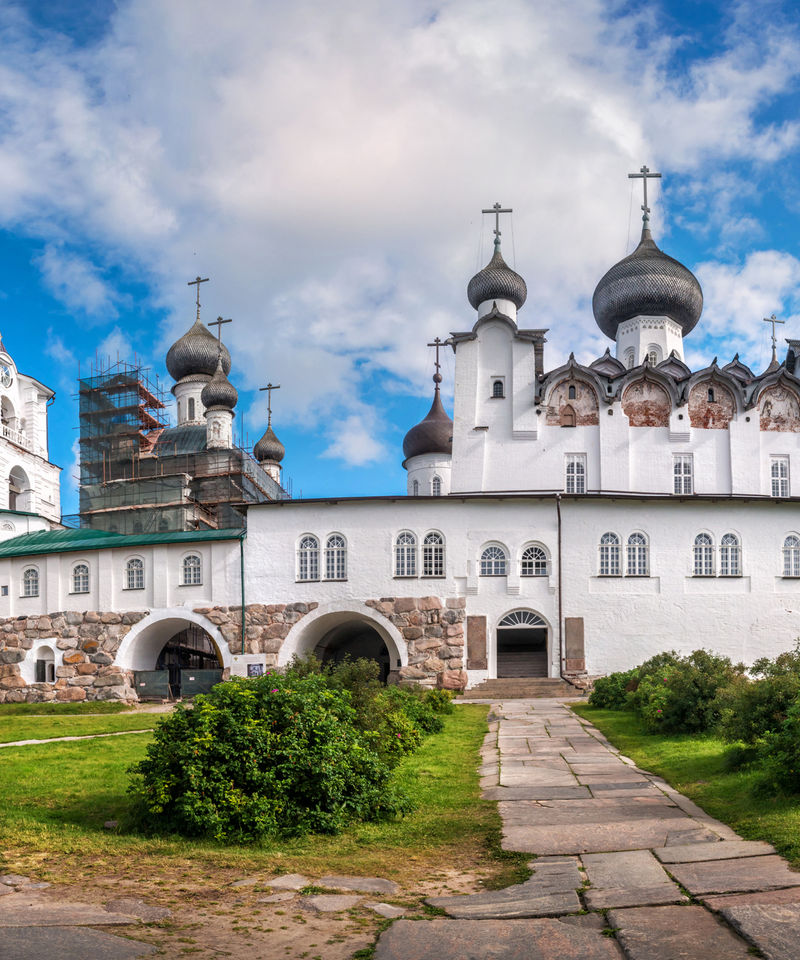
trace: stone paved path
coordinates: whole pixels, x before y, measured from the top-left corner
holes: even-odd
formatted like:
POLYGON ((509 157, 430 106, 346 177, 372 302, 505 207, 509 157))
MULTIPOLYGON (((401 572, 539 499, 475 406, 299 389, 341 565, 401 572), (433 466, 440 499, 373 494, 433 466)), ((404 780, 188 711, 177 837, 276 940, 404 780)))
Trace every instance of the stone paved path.
POLYGON ((598 731, 556 700, 520 700, 494 704, 482 752, 481 785, 486 797, 497 801, 503 824, 503 848, 534 854, 531 879, 506 890, 428 900, 447 915, 430 921, 397 920, 379 939, 375 960, 408 960, 435 957, 439 960, 570 960, 622 960, 747 960, 756 948, 768 960, 800 960, 800 873, 793 872, 768 844, 747 842, 654 775, 647 774, 617 752, 598 731))

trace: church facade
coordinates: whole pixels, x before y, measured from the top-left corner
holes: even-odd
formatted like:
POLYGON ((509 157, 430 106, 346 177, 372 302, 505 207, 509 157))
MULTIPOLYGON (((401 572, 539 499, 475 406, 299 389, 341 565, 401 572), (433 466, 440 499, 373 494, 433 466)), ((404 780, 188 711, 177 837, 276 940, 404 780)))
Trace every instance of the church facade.
MULTIPOLYGON (((497 677, 549 677, 582 686, 592 677, 631 666, 661 650, 704 647, 746 662, 791 648, 800 634, 800 342, 789 340, 786 356, 758 374, 735 358, 692 371, 684 361, 683 342, 701 319, 702 291, 692 272, 659 249, 650 233, 646 205, 642 239, 634 252, 607 271, 593 294, 595 320, 614 346, 593 362, 546 365, 546 329, 526 329, 518 319, 528 295, 524 279, 504 262, 497 223, 494 257, 468 284, 471 320, 438 345, 432 409, 403 441, 408 490, 398 496, 309 500, 266 498, 242 506, 244 526, 132 536, 93 530, 39 531, 0 542, 0 700, 118 698, 146 696, 166 671, 173 694, 206 670, 216 678, 257 673, 313 651, 325 659, 364 655, 380 661, 383 678, 463 690, 497 677), (451 420, 440 398, 439 347, 455 351, 454 411, 451 420)), ((206 430, 207 449, 230 449, 236 393, 226 377, 231 363, 195 328, 171 362, 181 421, 206 430), (203 343, 203 377, 194 371, 193 341, 203 343)), ((269 423, 250 459, 278 482, 284 449, 269 423)))

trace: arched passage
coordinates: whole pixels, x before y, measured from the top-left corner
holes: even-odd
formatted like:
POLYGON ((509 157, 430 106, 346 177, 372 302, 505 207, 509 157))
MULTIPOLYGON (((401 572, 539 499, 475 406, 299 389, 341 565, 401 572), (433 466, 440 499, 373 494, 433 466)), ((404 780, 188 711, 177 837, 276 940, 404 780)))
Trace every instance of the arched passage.
POLYGON ((8 483, 8 506, 9 510, 32 512, 33 508, 31 484, 25 471, 21 467, 17 466, 10 471, 8 483))
POLYGON ((317 644, 313 652, 324 663, 337 663, 349 657, 353 660, 363 658, 374 660, 380 665, 380 682, 386 682, 392 668, 390 655, 385 642, 374 627, 362 620, 352 620, 337 625, 328 631, 317 644))
POLYGON ((505 615, 498 623, 496 638, 496 658, 497 677, 548 677, 548 625, 541 616, 531 610, 515 610, 505 615))

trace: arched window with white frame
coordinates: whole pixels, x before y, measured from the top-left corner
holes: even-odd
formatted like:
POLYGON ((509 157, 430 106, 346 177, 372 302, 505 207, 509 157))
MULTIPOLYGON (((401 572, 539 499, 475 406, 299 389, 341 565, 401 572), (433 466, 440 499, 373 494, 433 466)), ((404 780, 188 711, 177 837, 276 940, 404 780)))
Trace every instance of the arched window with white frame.
POLYGON ((620 547, 620 538, 616 533, 610 532, 606 532, 601 536, 599 546, 599 576, 621 576, 620 547))
POLYGON ((312 535, 305 535, 299 540, 297 555, 297 581, 319 581, 319 543, 316 537, 312 535))
POLYGON ((445 576, 444 536, 436 531, 431 531, 424 536, 422 548, 422 577, 433 577, 440 578, 445 576))
POLYGON ((432 495, 437 497, 442 495, 442 482, 440 476, 434 476, 432 480, 432 495))
POLYGON ((394 577, 417 577, 417 542, 415 534, 410 531, 402 531, 396 536, 394 551, 394 577))
POLYGON ((419 496, 420 488, 419 482, 416 478, 412 482, 412 496, 419 496))
POLYGON ((795 534, 790 534, 784 539, 783 548, 783 577, 800 577, 800 538, 795 534))
POLYGON ((74 594, 84 594, 89 593, 89 566, 85 563, 77 563, 72 570, 72 588, 71 592, 74 594))
POLYGON ((39 571, 37 567, 28 567, 23 571, 22 582, 22 597, 39 597, 39 571))
POLYGON ((548 559, 545 551, 541 546, 533 544, 524 548, 521 557, 520 575, 524 577, 546 577, 548 574, 548 559))
POLYGON ((693 576, 707 577, 714 576, 714 547, 713 538, 707 533, 700 533, 695 537, 693 551, 693 576))
POLYGON ((142 559, 138 558, 130 558, 126 563, 126 589, 131 590, 137 590, 144 589, 144 564, 142 559))
POLYGON ((332 534, 327 538, 325 552, 325 571, 327 580, 347 580, 346 542, 343 536, 339 534, 332 534))
POLYGON ((482 550, 480 561, 480 576, 505 576, 507 573, 507 557, 504 549, 498 545, 490 545, 482 550))
POLYGON ((634 348, 630 347, 626 349, 624 356, 624 362, 627 369, 633 369, 635 362, 635 353, 634 348))
POLYGON ((626 576, 634 576, 645 577, 649 575, 648 539, 642 532, 634 532, 628 537, 626 547, 626 576))
POLYGON ((202 583, 202 565, 201 556, 194 554, 184 556, 182 563, 182 577, 181 582, 183 586, 198 585, 202 583))
POLYGON ((732 576, 736 577, 741 576, 741 547, 739 539, 737 535, 729 532, 723 535, 720 543, 719 572, 720 576, 732 576))

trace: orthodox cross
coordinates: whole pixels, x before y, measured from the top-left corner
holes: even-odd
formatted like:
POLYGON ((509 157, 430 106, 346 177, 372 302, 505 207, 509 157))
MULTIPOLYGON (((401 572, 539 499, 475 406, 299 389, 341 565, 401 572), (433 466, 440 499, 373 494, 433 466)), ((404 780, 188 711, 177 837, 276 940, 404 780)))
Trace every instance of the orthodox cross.
POLYGON ((439 351, 441 346, 443 345, 443 341, 437 336, 433 342, 427 344, 430 348, 431 346, 435 347, 435 373, 433 379, 437 392, 439 389, 439 385, 442 381, 442 377, 440 371, 439 351))
POLYGON ((261 391, 268 391, 268 429, 271 424, 271 393, 273 390, 280 389, 280 385, 274 385, 270 382, 264 387, 258 389, 261 391))
POLYGON ((775 324, 784 324, 785 320, 777 320, 775 313, 768 318, 763 318, 761 322, 767 322, 772 324, 772 360, 777 363, 776 345, 777 341, 775 331, 775 324))
POLYGON ((496 247, 500 245, 500 240, 501 232, 499 228, 499 217, 501 213, 511 213, 513 212, 512 208, 502 208, 502 205, 498 202, 496 202, 491 209, 482 209, 482 213, 495 213, 495 228, 494 230, 495 238, 494 242, 496 247))
POLYGON ((188 282, 187 285, 196 285, 196 295, 197 319, 199 322, 200 310, 200 305, 199 294, 200 284, 204 282, 208 282, 209 278, 201 278, 199 275, 195 280, 188 282))
POLYGON ((650 209, 647 202, 647 180, 650 178, 661 178, 663 174, 651 172, 648 167, 645 165, 640 168, 640 172, 628 174, 629 179, 643 179, 644 202, 641 207, 643 211, 643 221, 646 226, 649 222, 649 217, 650 209))
POLYGON ((232 322, 232 318, 226 319, 221 318, 223 317, 218 317, 216 321, 213 321, 208 324, 209 327, 218 326, 218 341, 221 345, 221 325, 232 322))

